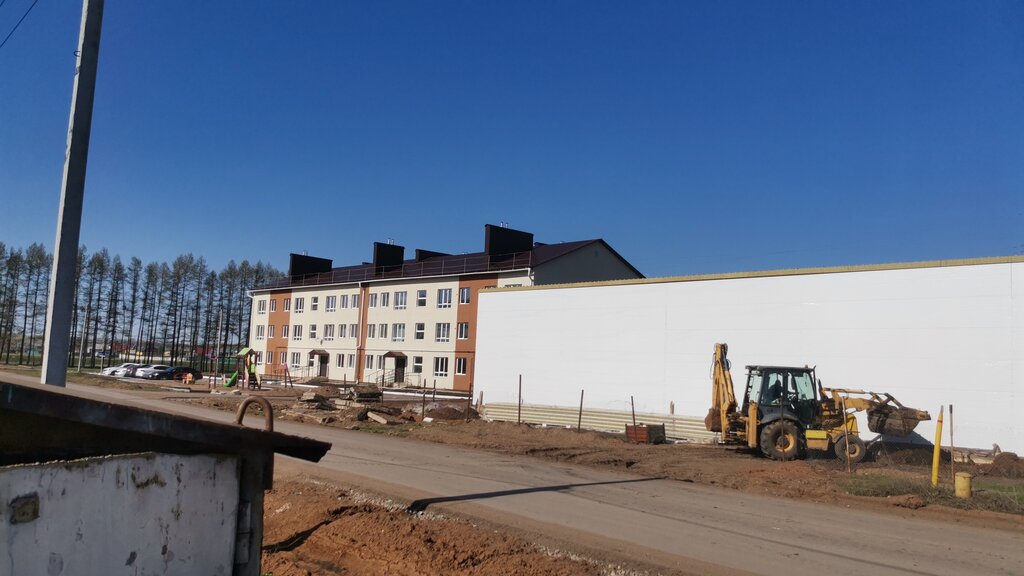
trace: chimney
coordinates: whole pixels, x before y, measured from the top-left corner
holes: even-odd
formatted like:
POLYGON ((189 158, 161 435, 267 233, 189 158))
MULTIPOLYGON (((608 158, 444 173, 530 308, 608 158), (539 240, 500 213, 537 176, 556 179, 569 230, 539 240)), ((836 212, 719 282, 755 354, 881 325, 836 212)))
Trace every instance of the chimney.
POLYGON ((290 253, 288 273, 290 278, 302 277, 307 275, 328 272, 332 270, 333 261, 329 259, 308 256, 304 254, 300 254, 290 253))
POLYGON ((415 249, 415 262, 421 262, 426 259, 441 256, 448 256, 449 254, 433 251, 421 249, 415 249))
POLYGON ((489 256, 502 255, 530 251, 533 247, 533 234, 504 227, 487 224, 485 228, 485 242, 484 251, 489 256))
POLYGON ((401 267, 404 261, 404 247, 393 244, 374 242, 373 257, 374 272, 375 276, 379 276, 388 271, 401 267))

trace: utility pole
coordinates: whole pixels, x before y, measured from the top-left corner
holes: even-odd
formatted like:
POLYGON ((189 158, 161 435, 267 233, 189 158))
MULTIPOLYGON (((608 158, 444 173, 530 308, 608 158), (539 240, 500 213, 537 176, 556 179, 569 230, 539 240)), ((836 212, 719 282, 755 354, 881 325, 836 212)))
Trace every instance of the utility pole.
POLYGON ((82 17, 71 108, 60 204, 48 298, 43 363, 41 377, 41 383, 62 387, 66 385, 67 363, 70 346, 70 330, 74 302, 75 276, 78 254, 86 172, 92 117, 104 0, 83 0, 82 17))

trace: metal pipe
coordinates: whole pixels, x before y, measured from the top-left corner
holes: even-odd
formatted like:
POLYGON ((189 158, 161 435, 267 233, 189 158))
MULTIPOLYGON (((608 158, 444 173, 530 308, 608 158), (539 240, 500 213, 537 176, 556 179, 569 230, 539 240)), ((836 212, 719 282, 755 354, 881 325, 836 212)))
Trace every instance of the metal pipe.
POLYGON ((937 419, 935 441, 933 452, 931 483, 932 488, 936 488, 938 484, 938 479, 940 463, 941 447, 941 438, 943 422, 944 406, 940 406, 940 412, 937 419))
POLYGON ((578 420, 577 433, 581 432, 582 413, 583 409, 584 390, 582 388, 581 390, 580 405, 579 409, 578 420))

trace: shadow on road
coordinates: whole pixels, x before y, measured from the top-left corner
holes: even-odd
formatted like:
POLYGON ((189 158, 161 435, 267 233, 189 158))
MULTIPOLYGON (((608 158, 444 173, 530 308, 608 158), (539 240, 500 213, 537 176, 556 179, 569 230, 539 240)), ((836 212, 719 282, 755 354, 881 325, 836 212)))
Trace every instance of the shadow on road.
POLYGON ((406 508, 406 512, 411 514, 422 512, 431 504, 472 500, 479 500, 507 496, 526 494, 538 492, 553 492, 566 491, 573 488, 643 482, 664 479, 664 476, 624 480, 555 485, 506 490, 440 497, 415 500, 406 508))

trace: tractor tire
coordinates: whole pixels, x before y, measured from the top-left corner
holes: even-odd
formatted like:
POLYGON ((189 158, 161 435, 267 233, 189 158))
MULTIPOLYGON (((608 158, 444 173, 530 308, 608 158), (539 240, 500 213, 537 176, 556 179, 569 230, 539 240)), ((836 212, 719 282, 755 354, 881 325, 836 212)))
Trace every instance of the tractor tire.
POLYGON ((867 451, 865 444, 859 436, 849 435, 849 444, 845 434, 837 440, 834 445, 834 453, 841 461, 845 461, 847 457, 847 449, 849 452, 849 458, 851 463, 858 463, 864 459, 867 451))
POLYGON ((762 453, 769 458, 777 460, 793 460, 799 457, 800 451, 800 440, 799 428, 790 421, 778 420, 764 427, 760 435, 760 448, 762 453))

